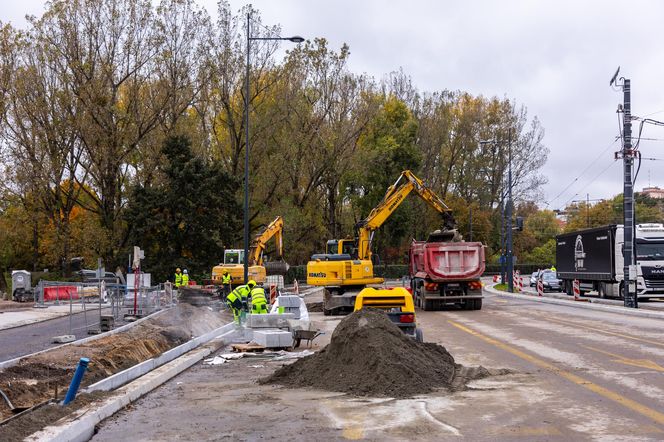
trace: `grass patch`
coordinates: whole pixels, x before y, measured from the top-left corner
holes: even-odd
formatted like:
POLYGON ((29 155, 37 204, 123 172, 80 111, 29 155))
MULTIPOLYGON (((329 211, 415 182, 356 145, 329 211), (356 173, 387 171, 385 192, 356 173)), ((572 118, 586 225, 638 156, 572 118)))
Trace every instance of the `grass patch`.
MULTIPOLYGON (((500 291, 508 292, 508 284, 504 283, 500 283, 495 285, 494 284, 493 288, 500 291)), ((520 290, 516 287, 514 287, 514 293, 518 293, 519 291, 520 290)))

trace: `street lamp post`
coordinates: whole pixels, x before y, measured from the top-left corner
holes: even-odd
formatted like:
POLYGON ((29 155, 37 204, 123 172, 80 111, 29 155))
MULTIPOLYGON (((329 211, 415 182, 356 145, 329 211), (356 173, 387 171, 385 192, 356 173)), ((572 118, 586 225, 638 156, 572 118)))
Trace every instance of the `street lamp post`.
MULTIPOLYGON (((506 268, 508 287, 509 292, 514 292, 513 267, 513 245, 512 222, 513 203, 512 194, 512 158, 511 139, 512 133, 511 128, 508 131, 508 138, 507 142, 508 148, 508 184, 507 195, 503 193, 501 196, 501 217, 502 221, 501 226, 501 277, 503 284, 505 280, 504 273, 506 268), (506 239, 505 249, 503 249, 503 232, 505 229, 506 239), (507 203, 505 206, 504 199, 507 196, 507 203), (507 226, 505 226, 505 217, 507 222, 507 226)), ((480 141, 480 144, 486 144, 493 143, 497 144, 504 143, 504 141, 494 140, 487 140, 485 141, 480 141)))
POLYGON ((244 283, 248 283, 248 264, 249 242, 249 161, 250 141, 249 137, 250 133, 249 126, 249 101, 250 83, 249 79, 250 71, 250 46, 252 41, 274 41, 287 40, 296 43, 304 42, 304 38, 300 36, 284 37, 252 37, 250 31, 251 11, 247 15, 246 39, 247 37, 246 56, 245 93, 245 153, 244 176, 244 255, 243 259, 244 269, 244 283))

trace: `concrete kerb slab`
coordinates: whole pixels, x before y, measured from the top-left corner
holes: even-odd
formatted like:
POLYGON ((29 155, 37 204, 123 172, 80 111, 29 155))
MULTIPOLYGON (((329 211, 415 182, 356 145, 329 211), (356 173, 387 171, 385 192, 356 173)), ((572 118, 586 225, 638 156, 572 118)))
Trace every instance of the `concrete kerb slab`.
POLYGON ((244 338, 244 334, 243 329, 232 322, 171 349, 163 353, 158 357, 149 359, 113 375, 87 387, 83 392, 102 391, 108 391, 113 390, 157 368, 214 339, 232 340, 236 338, 244 338))
POLYGON ((20 356, 16 358, 1 362, 0 363, 0 370, 2 370, 15 365, 19 363, 22 359, 26 358, 67 346, 78 345, 89 342, 109 336, 126 330, 137 325, 150 318, 153 318, 167 311, 172 307, 158 311, 138 320, 109 331, 95 335, 76 341, 53 347, 30 354, 20 356))
MULTIPOLYGON (((25 439, 35 441, 88 441, 93 435, 95 425, 114 414, 121 409, 169 380, 217 350, 227 343, 246 339, 247 333, 252 331, 230 323, 192 340, 163 354, 159 357, 143 363, 143 367, 133 373, 135 380, 117 389, 115 394, 101 403, 94 403, 77 411, 73 419, 69 417, 67 421, 57 425, 49 426, 25 439), (171 360, 156 368, 150 368, 159 359, 170 353, 171 360), (186 354, 177 355, 177 349, 185 349, 186 354), (186 349, 192 345, 200 346, 200 348, 186 349)), ((129 375, 129 369, 90 386, 84 391, 107 390, 112 385, 121 385, 128 381, 121 374, 129 375)))
POLYGON ((514 294, 497 290, 491 285, 483 288, 490 293, 500 296, 511 298, 558 305, 562 305, 571 307, 585 309, 608 312, 618 314, 623 314, 654 319, 664 319, 664 312, 659 312, 651 310, 645 310, 633 309, 617 306, 601 305, 596 303, 557 299, 527 294, 514 294))

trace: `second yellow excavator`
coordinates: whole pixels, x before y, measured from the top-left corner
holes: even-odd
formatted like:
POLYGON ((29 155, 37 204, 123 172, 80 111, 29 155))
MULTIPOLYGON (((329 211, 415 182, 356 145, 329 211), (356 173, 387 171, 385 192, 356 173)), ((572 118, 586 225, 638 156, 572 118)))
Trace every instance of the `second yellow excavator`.
MULTIPOLYGON (((248 276, 249 280, 253 280, 260 284, 265 283, 267 274, 284 275, 288 270, 289 266, 283 259, 283 233, 284 223, 281 216, 277 216, 265 229, 254 238, 249 251, 248 272, 248 276), (275 238, 276 246, 276 250, 279 260, 275 261, 266 262, 264 254, 267 247, 267 243, 273 238, 275 238)), ((222 276, 227 270, 231 277, 231 285, 235 286, 245 284, 244 277, 244 250, 240 249, 226 249, 224 253, 224 262, 212 268, 212 279, 214 284, 221 284, 222 276)))
POLYGON ((333 313, 348 312, 353 310, 357 293, 367 285, 384 283, 384 279, 374 275, 371 247, 374 233, 390 216, 412 191, 413 191, 443 216, 443 230, 453 237, 456 233, 454 219, 448 206, 416 176, 407 169, 399 177, 394 184, 389 187, 383 199, 371 212, 367 217, 356 225, 356 239, 328 240, 326 254, 314 254, 307 266, 307 284, 325 287, 323 311, 326 316, 333 313))

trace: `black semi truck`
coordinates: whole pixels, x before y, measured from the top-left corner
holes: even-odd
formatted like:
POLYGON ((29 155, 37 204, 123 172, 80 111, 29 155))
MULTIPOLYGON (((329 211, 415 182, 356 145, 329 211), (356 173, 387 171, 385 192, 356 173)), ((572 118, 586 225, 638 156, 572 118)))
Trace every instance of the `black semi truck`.
MULTIPOLYGON (((581 294, 591 291, 597 291, 600 297, 622 297, 624 274, 623 266, 624 262, 623 256, 624 238, 622 225, 609 225, 601 227, 588 229, 563 234, 556 236, 556 265, 557 275, 563 282, 563 290, 571 296, 573 289, 573 280, 579 280, 581 294)), ((639 299, 664 298, 664 224, 640 224, 635 227, 635 243, 637 270, 637 294, 639 299)))

